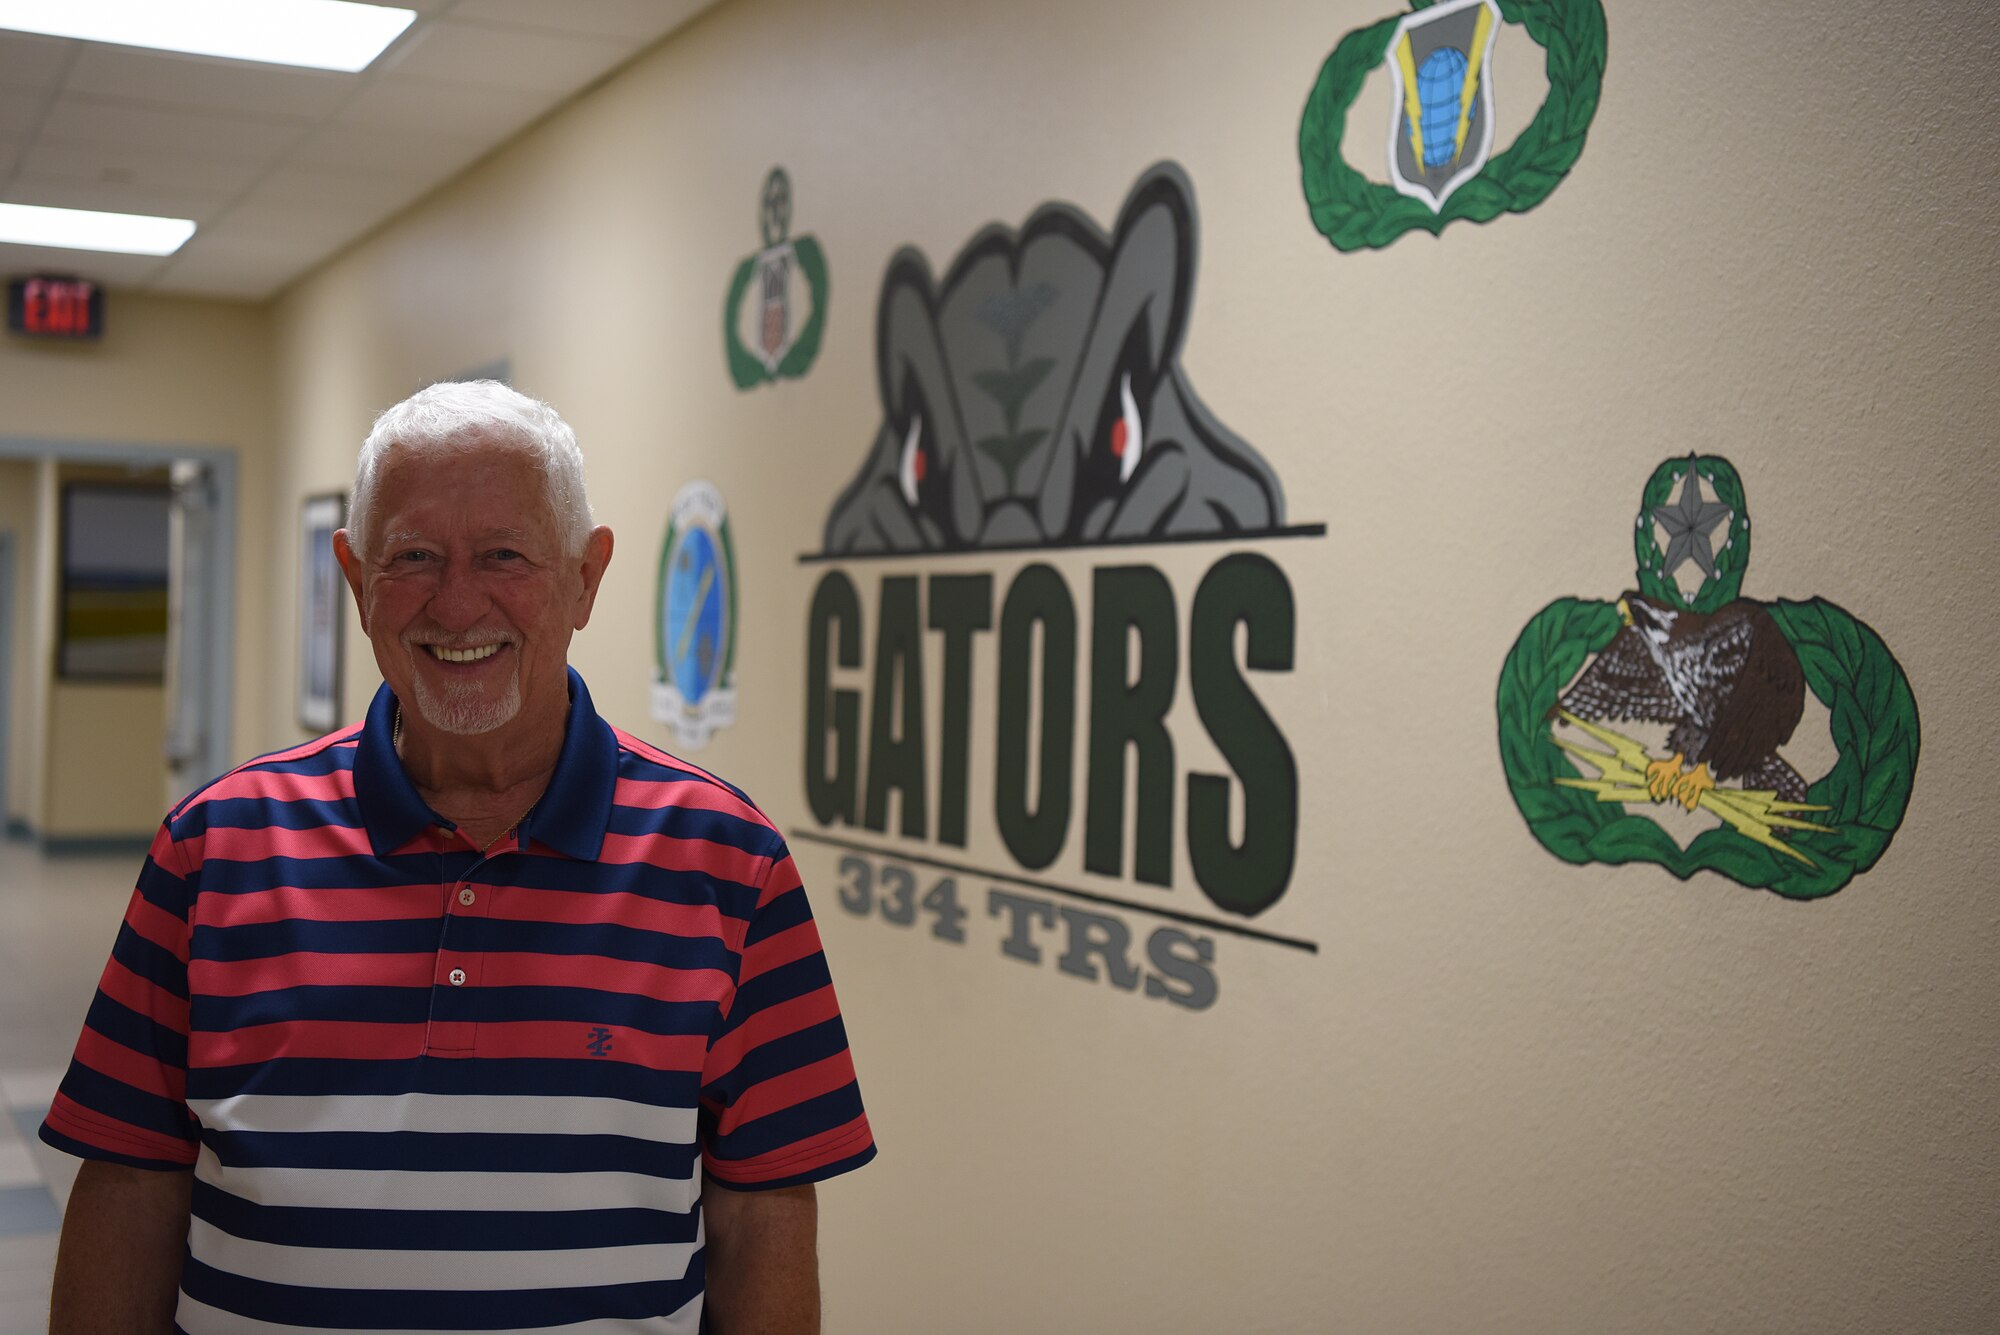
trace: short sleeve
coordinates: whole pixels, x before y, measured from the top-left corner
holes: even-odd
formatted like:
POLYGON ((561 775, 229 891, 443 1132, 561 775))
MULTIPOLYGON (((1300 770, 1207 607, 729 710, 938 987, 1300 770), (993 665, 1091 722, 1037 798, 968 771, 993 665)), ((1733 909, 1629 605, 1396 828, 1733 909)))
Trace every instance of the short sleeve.
POLYGON ((54 1147, 77 1156, 151 1169, 185 1169, 195 1162, 198 1142, 195 1121, 185 1102, 189 1007, 187 981, 189 918, 196 879, 164 823, 149 851, 71 1061, 39 1136, 54 1147))
POLYGON ((737 987, 704 1063, 701 1114, 704 1162, 711 1178, 738 1189, 768 1189, 819 1181, 863 1165, 876 1153, 820 938, 796 867, 781 841, 744 938, 737 987))

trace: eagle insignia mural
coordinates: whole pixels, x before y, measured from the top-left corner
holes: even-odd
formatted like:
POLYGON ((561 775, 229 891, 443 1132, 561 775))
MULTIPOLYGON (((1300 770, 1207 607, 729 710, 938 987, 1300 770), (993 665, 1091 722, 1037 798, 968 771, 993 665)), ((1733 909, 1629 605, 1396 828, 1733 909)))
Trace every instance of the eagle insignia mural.
POLYGON ((1762 601, 1741 595, 1750 552, 1750 518, 1740 477, 1727 458, 1692 455, 1660 464, 1649 481, 1634 525, 1637 585, 1611 602, 1558 598, 1531 621, 1506 659, 1497 696, 1502 761, 1515 801, 1532 832, 1553 854, 1573 863, 1655 862, 1682 879, 1707 870, 1793 899, 1823 898, 1875 864, 1899 827, 1911 793, 1920 742, 1916 702, 1900 666, 1875 631, 1826 599, 1762 601), (1800 766, 1806 751, 1822 756, 1822 764, 1800 766))

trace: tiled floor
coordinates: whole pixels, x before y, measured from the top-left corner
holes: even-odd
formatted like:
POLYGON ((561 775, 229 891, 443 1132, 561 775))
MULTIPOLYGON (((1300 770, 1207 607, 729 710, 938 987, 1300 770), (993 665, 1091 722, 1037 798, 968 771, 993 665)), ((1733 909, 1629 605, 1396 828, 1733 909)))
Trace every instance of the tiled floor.
POLYGON ((114 937, 137 871, 136 857, 43 859, 24 844, 0 841, 0 1016, 0 1335, 32 1335, 46 1329, 48 1292, 61 1210, 75 1175, 76 1161, 41 1144, 35 1134, 63 1071, 114 937))

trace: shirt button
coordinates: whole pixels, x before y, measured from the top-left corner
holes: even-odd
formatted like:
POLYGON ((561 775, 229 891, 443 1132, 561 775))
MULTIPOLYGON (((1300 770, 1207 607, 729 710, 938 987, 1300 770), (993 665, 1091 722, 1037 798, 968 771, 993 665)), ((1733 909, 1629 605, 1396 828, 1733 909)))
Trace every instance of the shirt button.
POLYGON ((461 888, 458 894, 458 901, 465 906, 470 906, 474 904, 476 897, 475 893, 469 886, 461 888))
POLYGON ((466 972, 461 968, 455 968, 448 974, 449 982, 455 987, 464 985, 466 978, 466 972))

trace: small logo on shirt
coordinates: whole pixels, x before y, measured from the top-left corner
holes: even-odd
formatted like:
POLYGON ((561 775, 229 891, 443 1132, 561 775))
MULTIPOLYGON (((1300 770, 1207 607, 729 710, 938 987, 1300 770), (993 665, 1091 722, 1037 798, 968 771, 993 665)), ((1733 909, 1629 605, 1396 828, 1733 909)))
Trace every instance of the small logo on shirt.
POLYGON ((613 1047, 611 1031, 606 1027, 592 1027, 588 1032, 587 1045, 592 1056, 604 1056, 609 1054, 613 1047))

